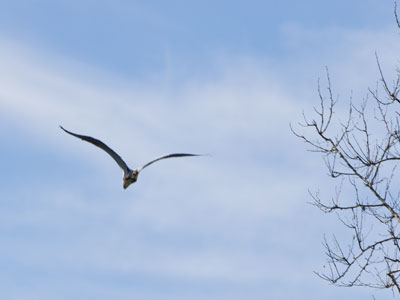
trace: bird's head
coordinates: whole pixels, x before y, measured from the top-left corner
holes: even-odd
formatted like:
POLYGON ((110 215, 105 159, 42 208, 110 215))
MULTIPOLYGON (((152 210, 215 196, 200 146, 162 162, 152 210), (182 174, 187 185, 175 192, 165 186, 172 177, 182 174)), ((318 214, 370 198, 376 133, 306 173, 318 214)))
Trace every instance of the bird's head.
POLYGON ((132 171, 131 170, 127 176, 123 176, 123 188, 125 189, 131 184, 137 181, 138 173, 138 171, 136 170, 132 171))

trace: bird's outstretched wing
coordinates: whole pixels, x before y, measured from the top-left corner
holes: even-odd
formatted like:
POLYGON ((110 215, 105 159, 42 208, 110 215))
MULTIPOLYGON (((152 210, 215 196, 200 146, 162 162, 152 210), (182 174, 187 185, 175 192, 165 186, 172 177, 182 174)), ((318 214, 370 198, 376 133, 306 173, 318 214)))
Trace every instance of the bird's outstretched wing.
POLYGON ((173 153, 175 154, 170 154, 159 157, 147 163, 143 166, 136 169, 137 172, 139 172, 143 169, 147 167, 157 161, 168 158, 177 157, 194 156, 203 156, 200 154, 196 154, 178 153, 173 153))
POLYGON ((88 136, 81 135, 73 133, 65 129, 60 125, 60 128, 67 133, 90 143, 100 148, 106 152, 116 161, 119 166, 123 171, 125 175, 129 173, 129 168, 127 165, 118 154, 105 144, 101 141, 92 137, 88 136))

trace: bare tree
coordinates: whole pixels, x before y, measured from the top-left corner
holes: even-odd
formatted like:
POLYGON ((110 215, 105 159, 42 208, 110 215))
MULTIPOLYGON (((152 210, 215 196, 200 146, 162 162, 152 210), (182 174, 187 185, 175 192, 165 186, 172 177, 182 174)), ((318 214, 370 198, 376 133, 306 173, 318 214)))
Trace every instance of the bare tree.
MULTIPOLYGON (((332 239, 324 239, 328 267, 326 272, 316 274, 333 284, 341 286, 366 286, 376 288, 389 288, 400 295, 400 196, 399 173, 396 166, 400 163, 400 71, 397 67, 394 81, 389 83, 385 78, 377 55, 376 54, 377 67, 379 74, 379 81, 375 89, 369 89, 367 97, 357 105, 351 99, 345 113, 338 108, 338 97, 334 96, 328 70, 327 71, 327 90, 323 93, 318 82, 320 106, 314 109, 315 113, 314 117, 310 118, 303 114, 304 121, 300 124, 305 130, 291 128, 293 133, 309 145, 310 150, 322 154, 330 176, 339 180, 335 195, 328 201, 323 200, 318 192, 310 193, 316 206, 325 213, 336 213, 338 219, 350 232, 351 240, 344 241, 334 235, 332 239), (304 134, 299 131, 309 132, 304 134)), ((395 4, 395 20, 400 30, 400 23, 395 4)))

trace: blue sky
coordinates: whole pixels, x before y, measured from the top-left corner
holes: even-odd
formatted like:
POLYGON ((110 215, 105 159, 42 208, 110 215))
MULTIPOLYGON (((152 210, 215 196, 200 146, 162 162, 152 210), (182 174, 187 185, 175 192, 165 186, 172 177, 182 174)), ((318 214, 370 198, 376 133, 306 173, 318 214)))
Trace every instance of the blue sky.
POLYGON ((310 205, 307 190, 319 189, 328 199, 334 190, 321 158, 305 151, 306 147, 290 134, 288 123, 300 120, 302 109, 309 113, 317 102, 317 79, 324 76, 325 66, 329 66, 332 81, 344 104, 352 93, 357 100, 365 96, 367 88, 376 84, 377 74, 374 52, 378 52, 385 72, 394 73, 400 47, 394 21, 392 1, 228 1, 0 1, 0 136, 2 140, 0 163, 0 297, 7 299, 322 299, 380 299, 392 299, 391 292, 334 288, 312 273, 322 269, 325 259, 321 242, 325 233, 329 236, 333 231, 347 237, 333 216, 324 215, 310 205), (111 146, 134 168, 159 155, 174 152, 212 153, 207 157, 169 160, 153 165, 141 173, 138 181, 127 190, 122 190, 120 169, 105 153, 62 132, 59 123, 72 131, 97 137, 111 146))

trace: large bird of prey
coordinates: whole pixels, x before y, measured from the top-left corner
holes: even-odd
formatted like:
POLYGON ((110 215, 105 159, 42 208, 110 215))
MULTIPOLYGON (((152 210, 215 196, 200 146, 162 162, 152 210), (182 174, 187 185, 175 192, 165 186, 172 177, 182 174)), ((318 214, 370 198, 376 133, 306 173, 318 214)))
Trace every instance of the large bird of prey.
POLYGON ((65 129, 60 125, 60 128, 67 133, 90 143, 100 148, 109 154, 116 162, 123 171, 123 188, 125 189, 131 184, 137 181, 137 178, 140 171, 157 161, 168 158, 176 157, 195 156, 202 156, 199 154, 175 153, 162 156, 157 158, 134 170, 131 170, 128 166, 118 154, 105 144, 101 141, 92 137, 88 136, 80 135, 69 131, 65 129))

